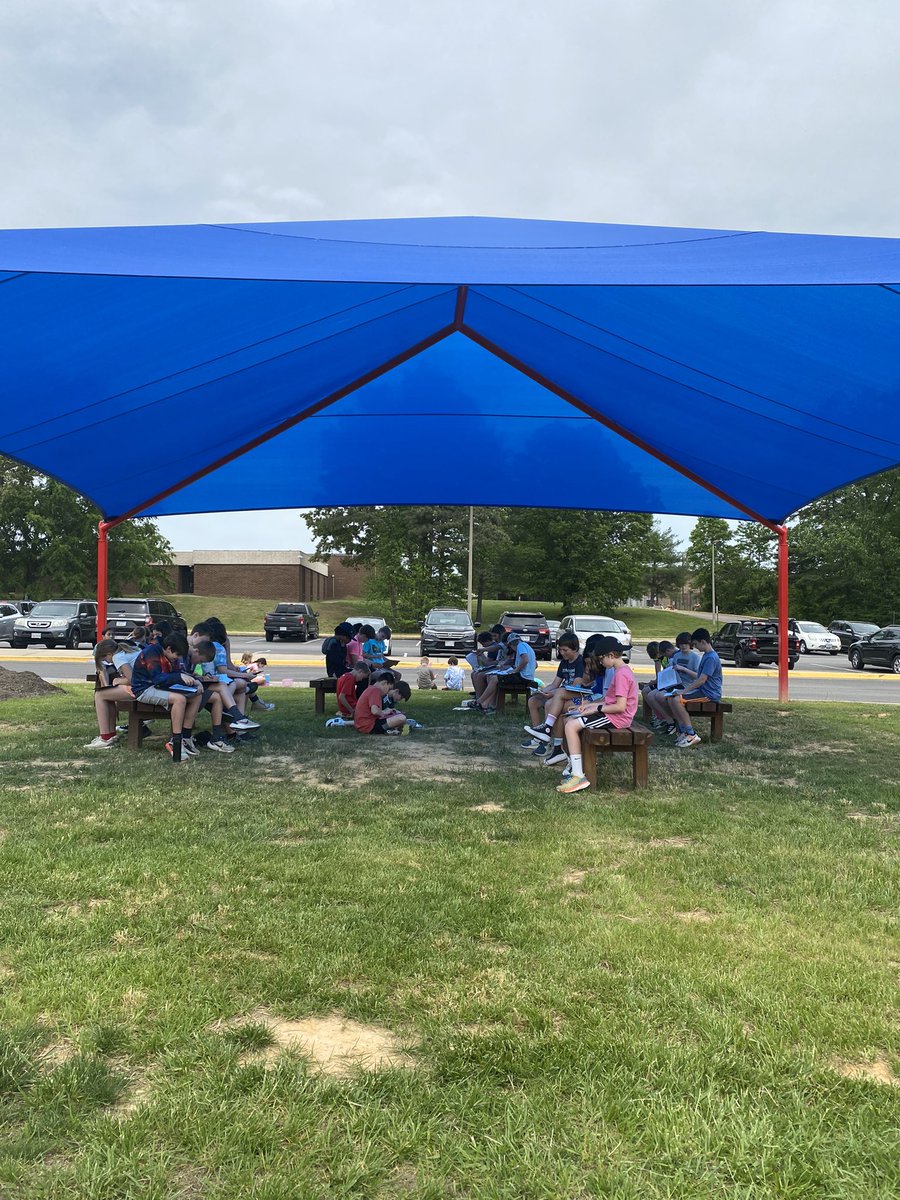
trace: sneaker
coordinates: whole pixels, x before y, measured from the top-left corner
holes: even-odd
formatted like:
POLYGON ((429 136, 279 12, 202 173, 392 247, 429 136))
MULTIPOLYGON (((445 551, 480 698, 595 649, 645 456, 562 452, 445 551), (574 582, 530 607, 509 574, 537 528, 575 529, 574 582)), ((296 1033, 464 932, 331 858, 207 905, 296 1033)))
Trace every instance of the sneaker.
POLYGON ((405 725, 401 726, 399 731, 402 736, 408 736, 410 732, 410 728, 408 724, 403 724, 405 725))
POLYGON ((534 750, 542 744, 537 738, 530 737, 520 742, 520 748, 534 750))
POLYGON ((207 748, 214 751, 225 753, 234 753, 234 747, 223 740, 215 740, 211 739, 207 744, 207 748))
POLYGON ((141 727, 142 731, 142 737, 146 738, 154 735, 154 730, 148 723, 144 722, 141 727))
POLYGON ((100 749, 106 749, 112 747, 117 741, 116 737, 104 740, 101 736, 97 735, 90 743, 86 744, 83 748, 87 750, 100 749))
POLYGON ((546 743, 538 742, 532 751, 532 755, 536 757, 543 758, 553 750, 550 745, 546 743))
POLYGON ((680 748, 689 748, 701 743, 701 737, 694 732, 687 734, 675 744, 680 748))
POLYGON ((570 794, 584 790, 590 787, 590 781, 584 776, 573 776, 556 787, 557 792, 563 794, 570 794))
POLYGON ((495 715, 497 710, 496 707, 481 707, 480 710, 481 714, 487 716, 491 716, 495 715))
POLYGON ((475 699, 470 699, 472 700, 465 701, 462 706, 469 709, 478 709, 481 707, 479 702, 475 699))
POLYGON ((261 728, 260 724, 245 717, 242 720, 236 720, 231 722, 231 728, 235 730, 248 730, 261 728))
POLYGON ((274 711, 275 707, 276 707, 274 703, 264 701, 264 700, 257 699, 254 703, 259 707, 266 711, 274 711))
POLYGON ((549 766, 560 765, 568 762, 569 757, 566 751, 560 747, 554 750, 544 758, 544 765, 549 766))
POLYGON ((662 731, 666 736, 670 736, 674 734, 678 733, 678 727, 673 723, 668 723, 663 726, 662 731))
POLYGON ((525 731, 538 741, 549 743, 552 741, 552 736, 543 726, 537 727, 533 727, 526 725, 524 727, 525 731))
POLYGON ((175 756, 173 742, 167 741, 165 748, 174 762, 185 763, 190 761, 190 756, 183 753, 184 746, 182 741, 180 757, 176 760, 175 756))
POLYGON ((182 741, 182 748, 183 752, 190 756, 195 756, 199 755, 199 751, 194 742, 193 737, 185 737, 182 741))

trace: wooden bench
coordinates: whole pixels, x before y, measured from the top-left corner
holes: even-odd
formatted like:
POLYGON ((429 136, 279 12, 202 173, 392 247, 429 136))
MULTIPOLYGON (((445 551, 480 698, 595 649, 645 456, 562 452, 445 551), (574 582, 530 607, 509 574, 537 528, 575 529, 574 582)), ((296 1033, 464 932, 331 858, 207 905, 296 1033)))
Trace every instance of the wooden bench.
POLYGON ((325 694, 336 694, 337 679, 330 677, 324 677, 317 679, 309 680, 309 687, 315 689, 315 713, 320 714, 325 713, 325 694))
POLYGON ((541 687, 540 681, 535 681, 531 687, 520 679, 515 679, 510 676, 499 676, 499 683, 496 700, 497 713, 504 713, 506 697, 510 695, 513 703, 517 703, 520 695, 528 695, 541 687))
POLYGON ((649 785, 649 760, 648 749, 653 740, 653 733, 640 727, 632 727, 627 729, 584 729, 582 736, 582 756, 585 775, 594 787, 597 784, 597 753, 632 753, 633 785, 635 789, 643 789, 649 785))
MULTIPOLYGON (((117 712, 128 713, 127 744, 128 748, 137 750, 141 748, 144 736, 143 723, 148 720, 169 720, 168 711, 161 706, 144 703, 138 700, 117 700, 116 705, 117 712)), ((101 690, 98 685, 99 681, 96 672, 86 675, 87 682, 93 682, 95 686, 95 691, 101 690)))
MULTIPOLYGON (((686 710, 690 714, 692 719, 698 716, 711 718, 710 742, 717 742, 722 739, 724 730, 724 714, 730 714, 733 710, 732 703, 723 701, 717 702, 699 699, 692 699, 684 702, 686 710)), ((642 720, 648 724, 652 721, 653 714, 646 702, 646 697, 644 697, 642 716, 642 720)))

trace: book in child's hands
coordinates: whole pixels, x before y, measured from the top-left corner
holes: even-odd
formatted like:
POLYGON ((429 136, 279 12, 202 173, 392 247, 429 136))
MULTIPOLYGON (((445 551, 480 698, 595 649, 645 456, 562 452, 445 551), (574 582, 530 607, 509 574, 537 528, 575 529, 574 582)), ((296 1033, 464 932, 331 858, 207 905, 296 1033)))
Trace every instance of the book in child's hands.
POLYGON ((564 684, 563 686, 564 690, 582 695, 593 695, 595 694, 592 688, 574 684, 564 684))
POLYGON ((171 684, 168 690, 173 691, 191 694, 195 694, 197 689, 195 685, 186 685, 182 683, 171 684))
POLYGON ((657 676, 656 682, 656 686, 658 690, 670 692, 677 691, 682 691, 686 688, 674 667, 669 666, 660 671, 657 676))

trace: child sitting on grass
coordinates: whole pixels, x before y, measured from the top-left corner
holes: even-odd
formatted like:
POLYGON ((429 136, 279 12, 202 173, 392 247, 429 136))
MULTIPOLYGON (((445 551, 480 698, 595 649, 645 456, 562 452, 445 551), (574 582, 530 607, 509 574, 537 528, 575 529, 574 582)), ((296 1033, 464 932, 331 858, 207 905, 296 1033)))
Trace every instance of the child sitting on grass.
POLYGON ((353 721, 358 701, 358 692, 364 692, 369 683, 369 671, 361 660, 355 663, 350 671, 345 673, 338 678, 336 686, 336 695, 338 715, 349 723, 353 721))
POLYGON ((435 674, 430 665, 429 657, 423 656, 420 661, 420 665, 417 672, 417 687, 421 690, 434 690, 437 686, 435 682, 435 674))
POLYGON ((443 686, 442 690, 451 690, 462 691, 464 680, 464 670, 459 666, 457 657, 450 657, 443 678, 443 686))
POLYGON ((638 698, 637 681, 629 666, 624 662, 622 646, 615 638, 602 638, 596 652, 604 669, 613 668, 613 678, 601 702, 590 702, 570 711, 565 720, 565 739, 569 754, 569 776, 555 789, 562 794, 571 794, 590 787, 590 782, 584 775, 582 751, 582 734, 585 729, 630 728, 637 710, 638 698))
POLYGON ((387 678, 382 678, 365 689, 359 698, 354 715, 354 725, 358 732, 365 734, 409 733, 405 716, 389 708, 384 708, 384 701, 393 686, 387 678))

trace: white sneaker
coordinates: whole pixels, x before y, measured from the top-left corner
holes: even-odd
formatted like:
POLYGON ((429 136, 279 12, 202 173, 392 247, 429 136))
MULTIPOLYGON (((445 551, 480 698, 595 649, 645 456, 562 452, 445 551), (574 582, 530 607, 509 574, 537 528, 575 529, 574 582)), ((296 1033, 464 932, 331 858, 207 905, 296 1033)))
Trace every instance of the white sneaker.
POLYGON ((236 720, 231 722, 231 728, 234 730, 244 730, 257 729, 261 727, 259 723, 253 721, 246 717, 241 720, 236 720))
POLYGON ((675 744, 680 748, 689 748, 697 745, 701 743, 701 737, 695 733, 687 734, 675 744))
POLYGON ((193 737, 184 737, 182 740, 182 752, 193 756, 199 755, 199 751, 194 742, 193 737))
POLYGON ((105 740, 100 736, 98 735, 89 743, 82 748, 87 749, 106 749, 111 747, 117 742, 117 738, 115 737, 105 740))
POLYGON ((230 754, 234 752, 235 748, 223 740, 217 741, 211 739, 207 744, 209 750, 230 754))
POLYGON ((274 711, 275 707, 276 707, 274 703, 268 702, 258 699, 254 702, 265 711, 274 711))

